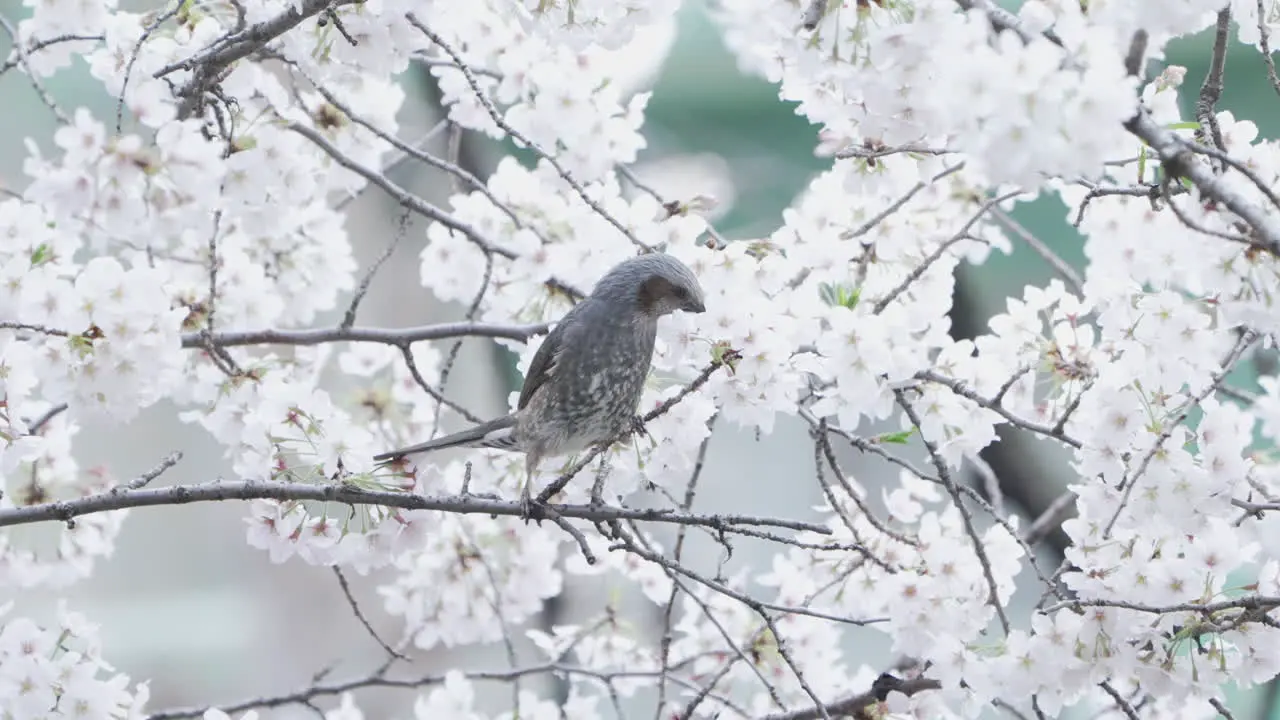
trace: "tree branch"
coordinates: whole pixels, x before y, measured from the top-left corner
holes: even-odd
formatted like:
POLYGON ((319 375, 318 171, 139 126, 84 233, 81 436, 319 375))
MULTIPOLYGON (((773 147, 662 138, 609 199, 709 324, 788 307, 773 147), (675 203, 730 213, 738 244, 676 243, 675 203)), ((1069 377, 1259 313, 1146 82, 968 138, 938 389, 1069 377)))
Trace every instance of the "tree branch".
POLYGON ((1266 69, 1268 79, 1276 93, 1280 95, 1280 77, 1278 77, 1275 63, 1271 55, 1271 49, 1269 45, 1269 34, 1266 8, 1263 0, 1257 0, 1259 40, 1259 45, 1266 69))
POLYGON ((1217 16, 1215 37, 1210 66, 1203 83, 1196 104, 1196 117, 1200 125, 1196 134, 1198 139, 1225 152, 1226 148, 1216 117, 1216 107, 1224 87, 1225 64, 1231 15, 1231 9, 1229 5, 1220 10, 1217 16))
MULTIPOLYGON (((456 322, 397 329, 366 327, 342 327, 293 330, 273 329, 250 331, 213 333, 209 337, 215 347, 258 345, 313 345, 336 342, 363 342, 384 344, 399 347, 420 341, 468 337, 498 338, 525 341, 531 337, 548 331, 549 323, 515 325, 468 322, 456 322)), ((184 333, 182 340, 183 348, 200 348, 206 346, 202 332, 184 333)))
POLYGON ((824 712, 832 716, 850 716, 859 720, 869 720, 880 717, 880 713, 866 713, 864 708, 887 698, 888 694, 895 691, 910 696, 923 691, 941 689, 939 681, 928 678, 903 679, 884 673, 874 682, 870 690, 818 707, 813 707, 785 713, 764 716, 761 720, 816 720, 824 716, 824 712))
POLYGON ((1169 174, 1189 178, 1197 187, 1203 196, 1219 202, 1246 222, 1254 232, 1256 242, 1274 255, 1280 256, 1280 214, 1262 208, 1226 185, 1222 177, 1215 174, 1212 169, 1196 161, 1195 154, 1186 141, 1176 135, 1174 131, 1161 127, 1144 108, 1124 124, 1126 129, 1146 142, 1154 151, 1169 174))
POLYGON ((236 62, 262 49, 271 42, 309 18, 343 5, 355 3, 359 0, 302 0, 288 5, 288 9, 272 18, 253 25, 238 32, 233 31, 221 37, 200 53, 157 70, 152 77, 159 79, 180 70, 192 70, 192 76, 176 94, 184 100, 178 112, 180 118, 189 117, 200 108, 202 94, 217 83, 223 71, 236 62))
MULTIPOLYGON (((320 485, 267 481, 214 482, 156 488, 123 489, 119 488, 71 500, 0 509, 0 527, 51 521, 68 521, 82 515, 131 508, 229 500, 272 499, 276 500, 334 502, 349 505, 374 505, 412 510, 435 510, 460 514, 522 516, 521 504, 480 496, 429 496, 387 491, 369 491, 345 484, 320 485)), ((734 532, 737 526, 761 526, 813 532, 828 535, 832 532, 821 524, 741 515, 699 515, 664 509, 633 509, 612 506, 570 505, 552 505, 553 509, 563 517, 596 521, 635 520, 707 527, 724 532, 734 532)))

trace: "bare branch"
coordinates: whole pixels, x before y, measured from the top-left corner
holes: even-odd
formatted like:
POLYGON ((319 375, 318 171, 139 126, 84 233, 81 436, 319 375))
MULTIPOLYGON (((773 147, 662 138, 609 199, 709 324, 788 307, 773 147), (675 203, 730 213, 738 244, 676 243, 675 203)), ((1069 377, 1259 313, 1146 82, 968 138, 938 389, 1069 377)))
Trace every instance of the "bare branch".
POLYGON ((845 148, 835 153, 835 158, 840 159, 854 158, 859 159, 872 160, 896 154, 921 155, 927 155, 936 156, 950 154, 956 151, 946 148, 933 148, 911 144, 893 147, 889 147, 870 141, 866 141, 861 145, 857 145, 845 148))
POLYGON ((50 408, 38 418, 28 424, 28 434, 35 435, 39 434, 44 427, 57 416, 69 408, 68 403, 60 403, 50 408))
MULTIPOLYGON (((132 77, 132 71, 139 56, 142 45, 150 39, 154 31, 170 19, 174 17, 184 8, 184 3, 178 2, 171 8, 157 17, 145 27, 135 43, 129 56, 116 105, 115 122, 115 134, 120 134, 122 130, 124 106, 128 88, 132 77)), ((217 232, 215 223, 214 237, 216 237, 217 232)))
POLYGON ((1196 116, 1200 126, 1196 133, 1197 139, 1206 144, 1211 142, 1214 147, 1225 152, 1225 144, 1216 117, 1216 105, 1220 98, 1224 85, 1225 64, 1231 15, 1231 8, 1229 4, 1220 10, 1217 15, 1215 38, 1209 69, 1202 85, 1196 105, 1196 116))
POLYGON ((41 50, 61 43, 83 41, 102 42, 105 38, 101 35, 64 34, 42 40, 32 42, 23 48, 23 53, 17 52, 16 44, 13 50, 13 57, 3 63, 0 63, 0 77, 8 71, 22 64, 25 58, 41 50))
MULTIPOLYGON (((319 698, 332 697, 367 688, 388 688, 414 690, 444 684, 446 675, 427 675, 414 678, 396 679, 386 677, 380 672, 356 679, 327 685, 318 683, 291 693, 275 696, 258 698, 220 707, 223 712, 233 714, 256 709, 268 709, 299 705, 309 705, 319 698)), ((652 671, 627 671, 605 672, 554 662, 503 671, 484 671, 462 673, 468 680, 510 683, 521 677, 551 674, 585 676, 605 682, 625 678, 655 678, 659 673, 652 671)), ((211 708, 202 707, 162 711, 150 714, 147 720, 181 720, 200 717, 211 708)))
POLYGON ((119 495, 118 494, 133 490, 137 490, 146 486, 182 459, 183 452, 173 452, 161 461, 157 466, 133 479, 124 485, 115 487, 107 492, 119 495))
POLYGON ((1117 708, 1123 712, 1129 720, 1140 720, 1140 717, 1130 703, 1108 682, 1105 681, 1098 684, 1107 694, 1111 696, 1115 703, 1117 708))
POLYGON ((994 220, 1016 236, 1051 266, 1058 275, 1078 297, 1084 297, 1083 280, 1071 266, 1037 237, 1010 215, 999 208, 992 208, 990 212, 994 220))
POLYGON ((871 690, 821 706, 785 713, 764 716, 761 720, 816 720, 827 714, 834 716, 850 716, 859 720, 872 720, 882 715, 876 712, 867 712, 863 708, 885 700, 890 692, 897 692, 910 696, 923 691, 940 689, 941 685, 938 681, 924 677, 904 680, 885 673, 874 681, 871 690))
MULTIPOLYGON (((65 521, 87 514, 132 508, 230 500, 273 499, 283 501, 314 501, 358 505, 373 505, 411 510, 434 510, 453 513, 522 517, 521 504, 476 495, 460 496, 428 496, 388 491, 371 491, 344 484, 321 485, 268 481, 216 481, 207 483, 159 488, 117 489, 70 500, 0 509, 0 527, 51 521, 65 521)), ((831 531, 821 525, 806 522, 741 515, 697 515, 665 509, 634 509, 610 506, 554 505, 553 509, 564 517, 595 521, 630 520, 700 526, 731 533, 739 526, 760 526, 806 531, 829 535, 831 531)))
POLYGON ((328 155, 339 165, 361 176, 384 191, 403 206, 424 217, 460 233, 483 251, 497 254, 508 259, 514 259, 515 255, 511 251, 496 245, 477 229, 424 200, 415 194, 403 189, 380 172, 360 164, 341 151, 315 129, 292 121, 286 127, 308 139, 328 155))
MULTIPOLYGON (((236 332, 221 332, 210 335, 212 343, 218 347, 258 345, 313 345, 337 342, 368 342, 401 347, 420 341, 472 337, 497 338, 526 342, 530 337, 547 332, 549 324, 512 325, 468 322, 458 322, 394 329, 367 327, 342 327, 293 330, 277 329, 236 332)), ((199 348, 205 346, 200 333, 183 334, 182 342, 183 348, 199 348)))
POLYGON ((388 654, 392 659, 409 660, 406 656, 396 651, 378 635, 361 610, 351 591, 348 581, 339 567, 333 565, 332 569, 342 591, 354 615, 368 633, 388 654))
MULTIPOLYGON (((663 675, 659 685, 659 693, 656 705, 654 720, 660 720, 666 700, 670 662, 670 650, 673 640, 673 615, 677 598, 680 591, 680 585, 673 582, 669 596, 663 612, 663 634, 660 642, 659 659, 663 675)), ((680 506, 680 511, 687 512, 691 510, 696 494, 697 487, 702 474, 711 437, 710 431, 708 435, 700 444, 695 464, 687 485, 684 498, 680 506)), ((673 562, 678 564, 682 563, 687 526, 680 526, 677 531, 677 536, 673 552, 673 562)), ((708 430, 713 431, 717 416, 713 415, 708 422, 708 430)))
POLYGON ((70 124, 69 118, 56 103, 48 91, 43 82, 30 68, 27 49, 23 47, 19 34, 11 22, 4 16, 0 14, 0 26, 9 36, 12 50, 15 54, 17 63, 21 66, 28 76, 28 80, 43 103, 54 115, 61 124, 70 124))
POLYGON ((413 353, 409 345, 400 345, 399 349, 403 360, 413 379, 421 389, 437 402, 437 412, 440 406, 446 406, 458 413, 471 423, 478 424, 484 422, 479 417, 462 406, 446 398, 442 391, 436 389, 428 383, 417 366, 413 353))
POLYGON ((339 326, 340 330, 349 330, 354 324, 359 307, 372 283, 374 277, 386 261, 393 253, 406 234, 410 211, 406 208, 401 214, 398 221, 396 233, 383 251, 366 272, 352 297, 349 305, 339 326))
POLYGON ((1027 545, 1033 545, 1046 537, 1060 526, 1062 522, 1068 518, 1074 509, 1075 493, 1067 491, 1056 498, 1032 523, 1024 533, 1023 538, 1027 545))
POLYGON ((0 330, 10 330, 32 332, 49 336, 66 337, 70 335, 67 331, 36 324, 8 321, 0 321, 0 330))
POLYGON ((1260 36, 1259 41, 1259 46, 1267 72, 1267 77, 1276 93, 1280 96, 1280 77, 1278 77, 1275 63, 1271 55, 1271 49, 1269 43, 1269 31, 1266 20, 1267 14, 1264 4, 1264 0, 1257 0, 1258 28, 1260 36))

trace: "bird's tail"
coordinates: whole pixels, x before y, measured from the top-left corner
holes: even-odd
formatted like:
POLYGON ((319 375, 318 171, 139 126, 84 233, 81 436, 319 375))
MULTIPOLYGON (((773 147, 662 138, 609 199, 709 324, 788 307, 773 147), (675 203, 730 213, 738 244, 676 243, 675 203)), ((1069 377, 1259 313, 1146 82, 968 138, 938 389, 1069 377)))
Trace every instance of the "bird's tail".
POLYGON ((509 450, 516 449, 515 428, 516 420, 514 415, 508 415, 460 432, 403 448, 376 455, 374 461, 379 462, 396 459, 423 452, 456 447, 486 447, 509 450))

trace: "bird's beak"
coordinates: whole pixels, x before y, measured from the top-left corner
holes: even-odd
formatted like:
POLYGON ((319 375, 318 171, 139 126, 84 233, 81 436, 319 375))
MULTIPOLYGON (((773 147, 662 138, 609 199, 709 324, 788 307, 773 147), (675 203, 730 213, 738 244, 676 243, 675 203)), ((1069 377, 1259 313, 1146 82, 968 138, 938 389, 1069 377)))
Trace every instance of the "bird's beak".
POLYGON ((687 312, 694 313, 702 313, 706 310, 704 302, 701 298, 691 298, 681 309, 687 312))

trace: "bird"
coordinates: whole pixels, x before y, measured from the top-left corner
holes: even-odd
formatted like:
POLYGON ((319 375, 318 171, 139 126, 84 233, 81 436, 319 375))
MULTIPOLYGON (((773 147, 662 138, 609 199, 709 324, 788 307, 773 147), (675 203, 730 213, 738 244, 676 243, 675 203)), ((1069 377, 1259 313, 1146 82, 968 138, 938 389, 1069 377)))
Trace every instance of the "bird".
POLYGON ((520 494, 521 513, 527 520, 532 514, 531 483, 541 462, 550 457, 572 455, 593 446, 610 444, 629 432, 643 432, 643 420, 636 414, 652 359, 659 319, 674 312, 705 313, 705 295, 693 271, 672 255, 653 251, 620 262, 599 279, 590 294, 568 311, 551 330, 530 363, 514 412, 456 433, 374 456, 375 462, 391 462, 423 453, 454 447, 491 448, 525 453, 525 475, 520 494))

